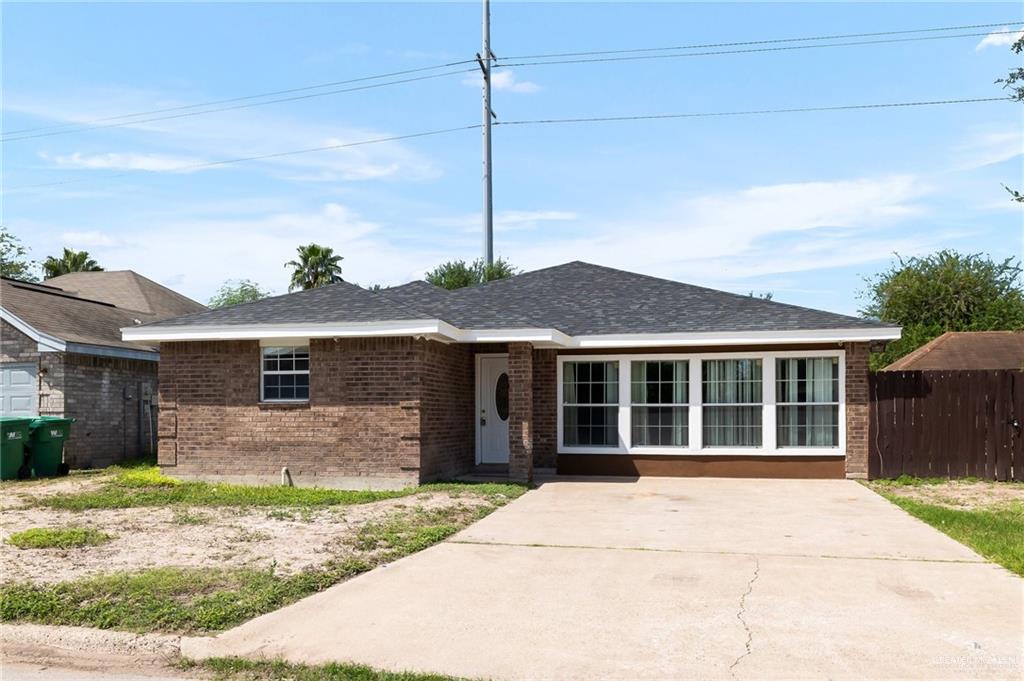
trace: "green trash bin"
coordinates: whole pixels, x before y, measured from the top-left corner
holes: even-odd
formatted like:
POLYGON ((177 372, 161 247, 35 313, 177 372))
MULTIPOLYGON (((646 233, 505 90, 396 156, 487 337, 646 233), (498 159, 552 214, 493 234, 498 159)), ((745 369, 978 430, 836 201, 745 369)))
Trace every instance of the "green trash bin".
POLYGON ((31 433, 30 442, 30 463, 35 477, 44 477, 55 476, 62 473, 63 451, 64 444, 70 435, 70 426, 76 420, 69 418, 42 416, 32 420, 30 428, 31 433))
POLYGON ((19 469, 23 466, 25 459, 25 446, 29 443, 31 418, 21 417, 0 417, 0 480, 10 480, 17 479, 19 469))

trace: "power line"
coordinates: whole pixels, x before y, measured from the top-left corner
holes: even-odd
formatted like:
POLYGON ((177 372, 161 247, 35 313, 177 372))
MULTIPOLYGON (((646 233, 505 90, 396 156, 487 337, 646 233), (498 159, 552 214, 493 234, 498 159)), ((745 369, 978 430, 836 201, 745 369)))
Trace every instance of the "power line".
MULTIPOLYGON (((979 103, 1002 101, 1013 101, 1006 97, 990 97, 986 98, 967 98, 921 101, 880 103, 828 106, 708 112, 630 115, 620 116, 584 117, 500 121, 494 122, 495 126, 517 126, 630 121, 759 115, 902 108, 979 103)), ((483 126, 479 123, 463 126, 336 144, 184 165, 168 169, 164 172, 184 172, 199 169, 355 147, 380 143, 405 140, 479 129, 483 126)), ((94 178, 73 178, 66 180, 7 188, 13 190, 58 186, 88 180, 94 178)), ((135 174, 137 170, 104 176, 110 178, 135 174)))
POLYGON ((816 44, 722 50, 665 54, 646 54, 626 56, 614 56, 500 63, 495 66, 503 68, 569 64, 617 62, 727 55, 732 54, 764 53, 852 46, 915 42, 1018 33, 1015 31, 1003 31, 1001 32, 989 32, 887 39, 816 44))
POLYGON ((2 143, 102 129, 128 126, 143 123, 177 119, 219 112, 250 108, 285 102, 297 101, 306 99, 378 88, 478 71, 473 68, 445 72, 358 86, 349 88, 310 93, 255 102, 174 114, 80 127, 70 130, 54 131, 11 137, 0 139, 2 143))
POLYGON ((387 78, 391 78, 458 66, 475 62, 474 58, 441 64, 329 82, 300 87, 291 88, 192 104, 155 109, 100 118, 78 123, 70 123, 6 131, 4 137, 27 133, 74 127, 86 126, 141 116, 173 112, 226 104, 325 88, 387 78))
MULTIPOLYGON (((365 140, 284 151, 206 162, 188 164, 166 169, 162 172, 184 172, 227 165, 299 155, 310 153, 350 148, 374 144, 420 138, 476 129, 480 128, 481 124, 468 125, 365 140)), ((71 178, 71 179, 46 183, 20 186, 9 188, 10 190, 36 188, 63 185, 88 180, 93 178, 71 178)), ((105 176, 105 178, 115 178, 135 174, 135 170, 105 176)))
POLYGON ((989 97, 923 101, 829 106, 709 112, 628 115, 622 116, 582 117, 503 121, 497 121, 495 125, 507 126, 512 125, 571 124, 578 123, 613 122, 629 121, 738 116, 854 110, 900 108, 1006 101, 1013 101, 1007 97, 989 97))
POLYGON ((1005 22, 951 26, 893 31, 839 34, 732 42, 706 43, 661 47, 572 52, 507 56, 503 59, 514 60, 557 58, 649 52, 748 46, 768 44, 875 37, 933 32, 977 29, 982 28, 1001 27, 1018 22, 1014 20, 1005 22))

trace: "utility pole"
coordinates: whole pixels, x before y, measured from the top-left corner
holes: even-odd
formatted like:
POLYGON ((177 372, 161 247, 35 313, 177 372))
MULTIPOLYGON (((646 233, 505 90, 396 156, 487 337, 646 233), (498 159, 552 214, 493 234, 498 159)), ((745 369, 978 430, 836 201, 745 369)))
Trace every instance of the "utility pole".
POLYGON ((491 127, 493 114, 491 108, 491 68, 493 56, 490 47, 490 0, 483 0, 482 35, 482 51, 477 57, 483 72, 483 121, 482 126, 483 148, 483 257, 486 264, 490 266, 493 262, 493 221, 491 127))

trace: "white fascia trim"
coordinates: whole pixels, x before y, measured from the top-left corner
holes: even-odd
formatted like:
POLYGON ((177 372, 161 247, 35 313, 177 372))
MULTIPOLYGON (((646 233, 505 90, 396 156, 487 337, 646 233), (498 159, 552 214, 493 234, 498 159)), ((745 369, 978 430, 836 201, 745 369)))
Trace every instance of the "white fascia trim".
POLYGON ((459 341, 473 343, 526 342, 553 347, 570 347, 573 341, 572 337, 556 329, 532 328, 524 328, 520 329, 472 329, 459 331, 459 341))
POLYGON ((577 336, 573 338, 571 347, 582 348, 655 347, 680 346, 716 346, 721 345, 805 343, 840 342, 858 342, 880 340, 894 340, 900 338, 901 331, 900 327, 880 327, 882 328, 770 331, 627 334, 577 336))
POLYGON ((307 324, 303 325, 281 324, 202 326, 127 327, 121 329, 123 339, 127 341, 169 342, 178 341, 299 339, 345 337, 420 336, 439 337, 439 339, 456 340, 459 330, 443 321, 435 319, 422 319, 359 323, 331 324, 307 324))
POLYGON ((66 349, 66 342, 54 336, 47 334, 36 329, 5 308, 0 307, 0 319, 8 323, 37 343, 38 347, 37 352, 64 352, 66 349))

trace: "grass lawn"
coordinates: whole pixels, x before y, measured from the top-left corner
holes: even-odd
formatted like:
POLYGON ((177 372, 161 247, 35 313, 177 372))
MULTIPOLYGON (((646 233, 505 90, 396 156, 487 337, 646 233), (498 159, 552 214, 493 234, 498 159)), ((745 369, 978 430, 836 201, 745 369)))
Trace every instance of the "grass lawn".
MULTIPOLYGON (((332 545, 325 562, 288 573, 273 563, 267 569, 228 565, 222 568, 166 566, 115 572, 57 582, 9 582, 0 584, 0 621, 85 626, 143 632, 208 633, 224 630, 259 615, 277 609, 344 580, 437 543, 524 493, 525 486, 509 484, 437 484, 393 492, 358 492, 280 487, 252 487, 176 481, 161 475, 153 466, 124 467, 98 486, 72 493, 39 495, 26 500, 31 507, 67 511, 105 510, 164 505, 175 508, 174 524, 202 525, 219 512, 237 513, 244 507, 258 507, 261 513, 285 516, 324 506, 360 504, 407 496, 408 502, 356 525, 332 545), (423 506, 417 492, 443 492, 446 503, 423 506), (188 511, 193 506, 207 507, 203 512, 188 511)), ((47 531, 35 528, 20 534, 35 537, 47 531)), ((45 537, 32 541, 54 542, 45 537)), ((350 678, 393 678, 355 676, 350 678)))
POLYGON ((438 483, 398 490, 336 490, 321 488, 303 488, 283 486, 254 486, 199 482, 183 482, 161 474, 157 466, 146 463, 110 468, 115 474, 96 489, 79 492, 40 496, 33 499, 31 503, 53 509, 70 511, 178 505, 182 506, 281 507, 299 508, 359 504, 407 496, 424 491, 468 492, 481 495, 516 497, 526 490, 522 485, 493 483, 488 484, 438 483))
POLYGON ((869 486, 884 497, 909 513, 971 548, 984 557, 1024 577, 1024 500, 1024 486, 1019 483, 997 483, 973 481, 951 481, 934 479, 901 478, 893 481, 872 481, 869 486))
POLYGON ((10 544, 22 549, 35 549, 56 548, 65 549, 83 546, 94 546, 103 544, 114 538, 110 535, 87 527, 68 526, 60 528, 33 528, 12 534, 6 541, 10 544))
POLYGON ((211 672, 217 681, 461 681, 455 677, 409 672, 388 672, 360 665, 334 663, 325 665, 313 666, 293 664, 280 661, 252 661, 235 658, 215 658, 201 662, 184 662, 182 666, 188 669, 199 669, 211 672))

